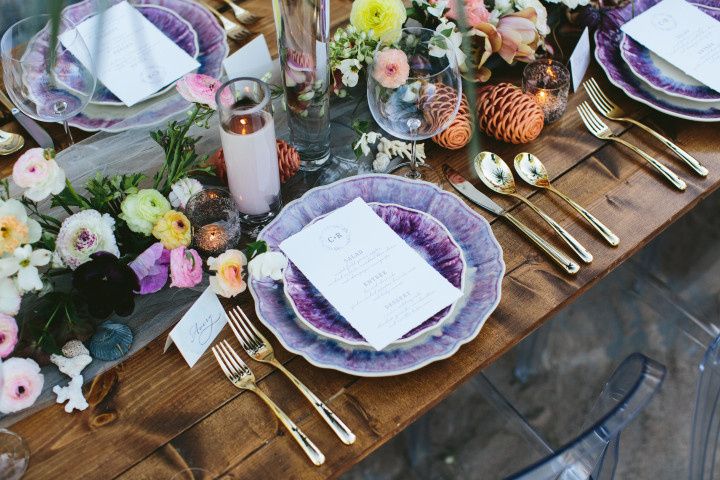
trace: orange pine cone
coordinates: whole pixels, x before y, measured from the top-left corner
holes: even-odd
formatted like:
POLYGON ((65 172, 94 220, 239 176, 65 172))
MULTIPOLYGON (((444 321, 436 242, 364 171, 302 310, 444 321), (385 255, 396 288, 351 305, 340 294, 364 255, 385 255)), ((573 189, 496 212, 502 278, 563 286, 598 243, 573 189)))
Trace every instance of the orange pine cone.
POLYGON ((279 170, 281 183, 285 183, 290 178, 296 174, 300 166, 300 156, 296 149, 283 140, 276 139, 279 170))
POLYGON ((544 125, 544 114, 531 95, 522 92, 520 88, 508 83, 501 83, 495 86, 485 86, 479 89, 477 104, 479 129, 499 140, 510 143, 519 144, 530 142, 539 136, 544 125))
MULTIPOLYGON (((460 103, 459 109, 455 118, 447 128, 431 139, 443 148, 452 149, 460 149, 469 143, 473 133, 469 104, 465 95, 463 93, 460 103)), ((454 110, 457 99, 457 93, 455 89, 443 84, 436 84, 433 96, 421 95, 420 101, 426 120, 434 125, 445 124, 454 110)))

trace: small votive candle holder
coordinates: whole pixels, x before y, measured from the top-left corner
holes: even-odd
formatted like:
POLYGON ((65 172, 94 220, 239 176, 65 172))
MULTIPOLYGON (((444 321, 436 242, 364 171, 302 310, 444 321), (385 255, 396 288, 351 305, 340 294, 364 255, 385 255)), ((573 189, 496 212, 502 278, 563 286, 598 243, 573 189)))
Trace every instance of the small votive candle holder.
POLYGON ((570 84, 570 74, 567 68, 561 63, 555 60, 546 58, 537 60, 529 64, 524 68, 522 82, 523 91, 533 96, 543 111, 546 124, 552 123, 558 120, 566 111, 570 84))
POLYGON ((192 228, 192 245, 198 252, 203 259, 219 255, 227 250, 237 246, 241 237, 241 228, 240 215, 232 196, 228 190, 221 188, 206 188, 191 197, 188 201, 184 212, 190 221, 192 228))

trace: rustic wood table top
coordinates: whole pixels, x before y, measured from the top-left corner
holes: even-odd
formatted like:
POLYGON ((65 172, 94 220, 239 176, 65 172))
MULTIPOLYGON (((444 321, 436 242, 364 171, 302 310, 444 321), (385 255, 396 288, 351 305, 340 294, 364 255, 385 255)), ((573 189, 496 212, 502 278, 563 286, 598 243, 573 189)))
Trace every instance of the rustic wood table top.
MULTIPOLYGON (((512 146, 481 136, 482 149, 494 151, 509 162, 520 151, 531 151, 545 163, 555 186, 588 208, 622 239, 618 248, 609 247, 566 206, 552 197, 520 185, 521 192, 531 197, 594 254, 595 260, 573 277, 562 273, 510 226, 484 213, 503 249, 507 270, 502 286, 502 300, 476 339, 462 347, 456 355, 410 374, 387 378, 360 378, 311 366, 303 358, 287 353, 274 341, 280 359, 343 419, 357 435, 357 443, 344 447, 283 375, 263 364, 251 363, 262 389, 272 396, 327 455, 326 464, 314 468, 280 424, 255 395, 235 389, 224 377, 211 355, 206 355, 190 370, 178 354, 162 354, 164 340, 162 336, 117 367, 96 379, 86 391, 90 408, 68 416, 59 404, 45 409, 15 424, 12 428, 26 440, 32 453, 27 479, 80 478, 166 479, 186 467, 202 467, 218 475, 229 473, 238 478, 329 478, 338 476, 393 437, 473 375, 480 371, 648 243, 651 239, 720 186, 720 138, 717 125, 690 122, 665 116, 641 106, 610 86, 596 64, 589 72, 599 80, 602 87, 637 119, 644 119, 706 165, 711 172, 706 179, 694 175, 671 153, 637 129, 610 122, 614 131, 676 170, 689 185, 684 194, 669 187, 653 170, 623 147, 597 140, 584 129, 574 107, 588 99, 583 91, 571 95, 567 113, 529 145, 512 146)), ((467 150, 449 151, 430 146, 428 156, 434 166, 447 162, 487 193, 471 169, 467 150)), ((242 5, 262 18, 252 29, 264 33, 273 52, 275 43, 271 1, 247 0, 242 5)), ((559 246, 549 229, 519 203, 494 196, 495 200, 559 246)), ((331 11, 335 26, 349 18, 350 0, 334 0, 331 11)), ((247 312, 253 312, 251 296, 245 292, 239 300, 247 312)), ((10 173, 13 157, 2 161, 2 175, 10 173)), ((11 123, 1 128, 18 132, 17 124, 11 123)), ((62 138, 61 128, 50 129, 56 138, 62 138)), ((220 336, 231 338, 227 328, 220 336)))

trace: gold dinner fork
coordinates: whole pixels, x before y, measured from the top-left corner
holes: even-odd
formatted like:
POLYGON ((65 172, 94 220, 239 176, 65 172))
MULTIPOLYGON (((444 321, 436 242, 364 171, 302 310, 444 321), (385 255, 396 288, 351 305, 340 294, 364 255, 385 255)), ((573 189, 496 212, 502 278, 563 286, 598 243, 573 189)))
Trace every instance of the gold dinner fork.
POLYGON ((214 14, 218 19, 225 32, 227 37, 236 41, 240 41, 246 38, 251 33, 249 29, 225 17, 216 9, 203 0, 199 0, 197 1, 214 14))
POLYGON ((325 456, 318 448, 276 404, 261 390, 257 387, 254 375, 225 339, 218 344, 212 347, 212 351, 225 375, 237 389, 249 390, 259 396, 283 424, 313 463, 317 466, 322 465, 325 460, 325 456))
POLYGON ((349 445, 355 442, 356 436, 316 395, 289 371, 275 357, 273 348, 267 339, 257 330, 239 306, 229 312, 230 326, 241 345, 250 357, 257 361, 271 364, 287 376, 290 380, 307 399, 340 439, 344 443, 349 445))
POLYGON ((708 176, 708 170, 693 157, 671 141, 651 128, 636 120, 627 116, 626 112, 609 98, 600 88, 594 78, 591 78, 583 83, 583 86, 595 106, 603 116, 611 120, 627 122, 637 126, 657 139, 670 149, 699 175, 704 176, 708 176))
POLYGON ((591 108, 587 102, 583 102, 577 109, 587 129, 595 136, 601 139, 614 141, 623 145, 630 149, 639 155, 650 164, 673 185, 680 190, 686 190, 686 183, 667 167, 636 146, 614 135, 610 129, 591 108))
POLYGON ((251 24, 256 22, 259 18, 246 9, 241 7, 237 5, 231 0, 221 0, 230 7, 235 17, 240 23, 245 24, 251 24))

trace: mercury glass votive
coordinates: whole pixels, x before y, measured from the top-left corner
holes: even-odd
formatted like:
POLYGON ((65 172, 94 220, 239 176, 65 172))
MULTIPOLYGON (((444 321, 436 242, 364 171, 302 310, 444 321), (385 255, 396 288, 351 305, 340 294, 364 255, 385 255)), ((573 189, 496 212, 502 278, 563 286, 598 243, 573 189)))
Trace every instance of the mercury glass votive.
POLYGON ((546 124, 552 123, 559 119, 566 111, 570 82, 570 74, 567 68, 561 63, 555 60, 545 58, 529 63, 524 69, 522 83, 523 91, 533 96, 543 111, 546 124))
POLYGON ((228 249, 235 248, 241 239, 241 223, 238 208, 232 196, 228 190, 221 188, 206 188, 191 197, 188 201, 184 212, 190 221, 192 229, 192 245, 204 259, 221 254, 228 249))

